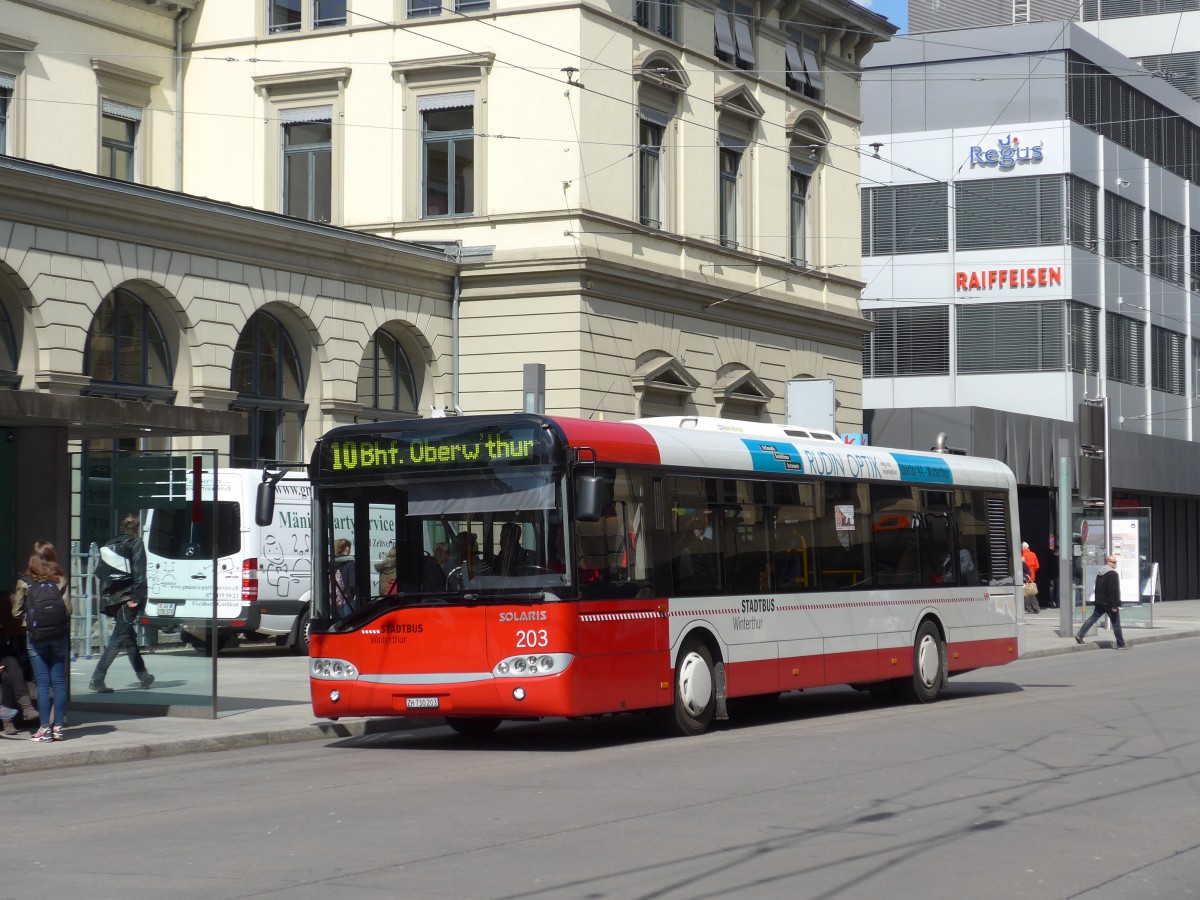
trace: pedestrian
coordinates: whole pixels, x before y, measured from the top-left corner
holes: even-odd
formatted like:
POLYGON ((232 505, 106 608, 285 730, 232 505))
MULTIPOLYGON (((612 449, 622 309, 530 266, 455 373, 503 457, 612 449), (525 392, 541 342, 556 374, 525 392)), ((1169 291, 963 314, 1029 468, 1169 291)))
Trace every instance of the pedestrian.
POLYGON ((374 565, 375 570, 379 575, 379 585, 378 594, 382 596, 395 593, 397 572, 397 547, 393 545, 383 559, 374 565))
POLYGON ((69 652, 71 605, 66 574, 59 563, 55 547, 48 541, 36 541, 33 546, 26 570, 19 578, 13 594, 12 606, 14 617, 25 624, 29 657, 35 678, 40 725, 32 740, 40 742, 62 741, 67 702, 66 661, 69 652))
POLYGON ((1022 559, 1027 569, 1026 585, 1024 589, 1026 612, 1039 613, 1041 609, 1038 598, 1039 589, 1037 583, 1037 577, 1040 566, 1038 558, 1027 542, 1022 542, 1022 559))
MULTIPOLYGON (((27 648, 27 639, 23 625, 13 617, 12 604, 14 594, 10 591, 0 592, 0 706, 19 709, 25 724, 31 725, 38 720, 38 714, 31 701, 28 685, 31 673, 27 648)), ((15 735, 17 730, 11 719, 4 720, 4 714, 0 713, 4 734, 15 735)))
POLYGON ((1112 627, 1118 649, 1125 649, 1127 645, 1124 639, 1120 621, 1119 611, 1121 606, 1119 576, 1116 570, 1117 560, 1115 556, 1109 555, 1105 557, 1106 567, 1096 578, 1094 594, 1094 610, 1075 637, 1076 643, 1081 644, 1088 630, 1103 616, 1107 614, 1112 627))
POLYGON ((149 689, 156 677, 149 673, 139 650, 135 628, 137 621, 147 602, 146 554, 140 535, 141 523, 137 514, 128 514, 121 519, 119 534, 105 546, 129 561, 131 581, 102 595, 101 604, 104 613, 113 617, 112 632, 92 674, 89 684, 90 691, 101 693, 114 693, 105 681, 108 669, 121 651, 125 650, 142 689, 149 689))
POLYGON ((351 540, 340 538, 334 541, 332 567, 334 578, 334 595, 337 619, 344 618, 353 612, 356 595, 356 575, 351 540))

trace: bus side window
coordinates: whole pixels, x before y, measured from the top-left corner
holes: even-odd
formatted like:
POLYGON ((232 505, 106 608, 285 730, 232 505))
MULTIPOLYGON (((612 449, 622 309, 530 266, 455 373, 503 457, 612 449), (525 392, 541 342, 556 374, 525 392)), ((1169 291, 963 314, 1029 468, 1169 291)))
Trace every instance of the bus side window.
POLYGON ((872 510, 871 519, 871 534, 875 580, 880 587, 915 587, 922 585, 919 537, 921 524, 918 500, 913 488, 906 485, 873 484, 870 489, 872 510))
POLYGON ((867 484, 830 481, 815 485, 816 504, 814 508, 822 513, 815 523, 816 556, 819 578, 818 583, 821 590, 851 590, 861 586, 871 578, 871 509, 867 484))
POLYGON ((813 484, 772 484, 772 506, 769 510, 771 563, 775 591, 794 592, 812 590, 815 586, 814 543, 813 530, 816 513, 813 496, 813 484))

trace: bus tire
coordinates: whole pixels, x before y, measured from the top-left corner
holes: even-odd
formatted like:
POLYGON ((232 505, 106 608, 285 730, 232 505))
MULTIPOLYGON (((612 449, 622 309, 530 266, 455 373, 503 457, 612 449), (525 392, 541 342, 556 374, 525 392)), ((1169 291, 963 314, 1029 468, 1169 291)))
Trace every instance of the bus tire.
POLYGON ((711 651, 702 640, 692 638, 684 646, 675 669, 675 685, 672 724, 675 732, 683 736, 691 736, 700 734, 707 730, 714 717, 716 698, 716 685, 711 651))
POLYGON ((936 699, 944 681, 945 659, 945 649, 936 625, 931 621, 925 620, 918 629, 913 648, 913 673, 910 679, 898 679, 896 685, 901 696, 910 702, 929 703, 936 699))
POLYGON ((457 733, 467 737, 484 737, 494 732, 501 723, 501 718, 445 717, 446 724, 457 733))

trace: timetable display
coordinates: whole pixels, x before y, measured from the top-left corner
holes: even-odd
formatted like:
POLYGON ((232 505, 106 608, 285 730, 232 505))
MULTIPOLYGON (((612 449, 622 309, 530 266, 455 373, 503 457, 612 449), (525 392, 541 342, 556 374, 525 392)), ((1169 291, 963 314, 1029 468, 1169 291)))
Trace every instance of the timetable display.
POLYGON ((322 475, 331 476, 355 474, 469 468, 489 468, 495 465, 533 461, 541 456, 538 429, 531 427, 509 429, 427 434, 369 433, 327 437, 321 444, 320 469, 322 475))

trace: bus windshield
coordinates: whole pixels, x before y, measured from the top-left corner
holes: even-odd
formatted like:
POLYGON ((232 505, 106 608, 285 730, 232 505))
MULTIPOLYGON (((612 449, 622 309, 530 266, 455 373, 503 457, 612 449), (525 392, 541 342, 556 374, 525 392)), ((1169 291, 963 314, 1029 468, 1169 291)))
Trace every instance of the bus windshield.
POLYGON ((325 618, 339 620, 378 604, 399 605, 421 600, 485 600, 493 596, 512 600, 516 594, 534 600, 561 597, 572 591, 572 568, 564 529, 562 477, 549 467, 527 467, 519 470, 466 472, 452 478, 423 478, 408 480, 392 476, 379 486, 334 488, 323 493, 320 506, 321 529, 329 549, 320 605, 325 618))

